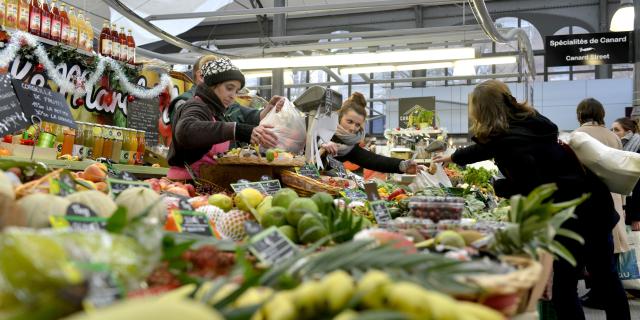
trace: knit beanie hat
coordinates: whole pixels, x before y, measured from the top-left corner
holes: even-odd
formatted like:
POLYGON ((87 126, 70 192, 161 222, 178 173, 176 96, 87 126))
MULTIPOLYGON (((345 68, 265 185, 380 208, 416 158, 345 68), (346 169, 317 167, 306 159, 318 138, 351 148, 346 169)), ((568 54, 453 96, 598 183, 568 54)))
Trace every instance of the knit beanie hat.
POLYGON ((211 86, 227 81, 234 80, 240 81, 242 89, 245 85, 245 78, 242 72, 235 66, 231 63, 230 59, 224 57, 223 57, 207 62, 201 67, 201 69, 206 85, 211 86))

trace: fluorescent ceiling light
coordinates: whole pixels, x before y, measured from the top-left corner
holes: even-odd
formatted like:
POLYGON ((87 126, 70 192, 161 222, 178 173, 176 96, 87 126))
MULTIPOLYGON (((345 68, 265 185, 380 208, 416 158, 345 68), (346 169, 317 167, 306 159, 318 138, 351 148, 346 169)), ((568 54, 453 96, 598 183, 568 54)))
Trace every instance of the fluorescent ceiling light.
POLYGON ((623 0, 621 3, 621 7, 617 9, 613 16, 611 20, 610 27, 610 31, 618 32, 623 31, 630 31, 634 30, 634 20, 635 14, 633 5, 631 1, 627 1, 623 0))
POLYGON ((461 61, 457 61, 454 63, 453 72, 453 76, 472 76, 476 75, 475 65, 471 63, 461 61))
POLYGON ((308 67, 364 65, 369 64, 392 63, 421 62, 428 61, 466 59, 475 58, 475 49, 470 47, 456 48, 406 51, 398 51, 375 53, 349 54, 324 55, 261 58, 245 59, 237 59, 232 61, 236 66, 242 70, 248 70, 282 68, 297 68, 308 67))
POLYGON ((272 75, 272 71, 270 70, 264 70, 260 71, 251 71, 243 72, 244 76, 247 78, 254 78, 271 77, 272 75))
POLYGON ((339 70, 340 74, 346 75, 347 74, 358 74, 362 73, 366 74, 370 73, 387 72, 403 71, 412 70, 425 70, 429 69, 450 68, 453 66, 453 62, 442 62, 440 63, 417 64, 407 65, 388 65, 374 66, 364 67, 342 68, 339 70))
POLYGON ((517 62, 517 56, 502 56, 498 57, 492 57, 472 59, 455 61, 456 64, 468 64, 474 66, 486 65, 505 64, 512 64, 517 62))

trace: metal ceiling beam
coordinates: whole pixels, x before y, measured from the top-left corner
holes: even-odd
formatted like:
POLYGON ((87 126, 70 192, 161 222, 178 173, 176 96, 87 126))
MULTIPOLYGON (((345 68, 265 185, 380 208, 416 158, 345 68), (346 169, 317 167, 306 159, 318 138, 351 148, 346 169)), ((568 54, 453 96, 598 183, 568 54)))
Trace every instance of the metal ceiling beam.
POLYGON ((212 54, 212 53, 224 55, 223 53, 195 46, 191 43, 182 39, 169 34, 147 21, 131 10, 119 0, 106 0, 102 1, 125 17, 156 36, 170 44, 184 49, 203 54, 212 54))
POLYGON ((352 9, 377 8, 398 8, 411 7, 415 5, 430 6, 434 6, 451 4, 464 2, 462 0, 389 0, 385 1, 355 2, 349 2, 333 4, 298 6, 262 8, 257 9, 233 10, 223 10, 203 12, 182 13, 158 15, 151 15, 146 18, 147 21, 160 20, 170 20, 194 18, 225 17, 234 17, 264 15, 269 15, 304 12, 342 11, 352 9))
POLYGON ((341 83, 339 84, 344 84, 344 80, 336 73, 331 69, 327 67, 321 67, 320 69, 325 72, 332 78, 336 80, 336 82, 341 83))

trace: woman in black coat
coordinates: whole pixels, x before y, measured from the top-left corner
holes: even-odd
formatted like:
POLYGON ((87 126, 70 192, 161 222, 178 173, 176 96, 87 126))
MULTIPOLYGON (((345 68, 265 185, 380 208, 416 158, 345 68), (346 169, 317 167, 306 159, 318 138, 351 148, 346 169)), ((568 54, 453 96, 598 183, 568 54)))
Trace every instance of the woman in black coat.
POLYGON ((616 269, 611 232, 619 217, 614 208, 608 188, 592 173, 582 167, 573 154, 558 143, 558 127, 526 103, 518 103, 504 83, 496 80, 490 80, 478 85, 473 91, 470 112, 475 145, 457 150, 451 157, 435 157, 436 162, 451 162, 464 165, 493 158, 505 178, 495 182, 494 189, 499 196, 508 197, 517 194, 527 194, 541 184, 556 183, 559 189, 553 196, 555 202, 571 200, 589 192, 592 196, 575 210, 576 218, 565 222, 564 227, 580 234, 586 240, 584 245, 559 235, 556 239, 573 254, 577 262, 575 267, 563 260, 554 261, 553 300, 559 319, 584 319, 584 314, 577 293, 577 283, 585 264, 601 283, 605 291, 607 319, 630 319, 628 302, 616 269))

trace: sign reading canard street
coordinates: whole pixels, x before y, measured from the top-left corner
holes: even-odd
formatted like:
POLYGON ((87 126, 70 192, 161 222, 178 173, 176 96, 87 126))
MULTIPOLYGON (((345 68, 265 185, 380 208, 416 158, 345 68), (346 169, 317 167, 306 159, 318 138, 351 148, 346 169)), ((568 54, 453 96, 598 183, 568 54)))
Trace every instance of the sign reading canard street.
POLYGON ((545 37, 545 67, 585 65, 601 65, 606 64, 629 63, 633 62, 633 37, 632 32, 610 32, 606 33, 576 34, 571 35, 549 36, 545 37))

